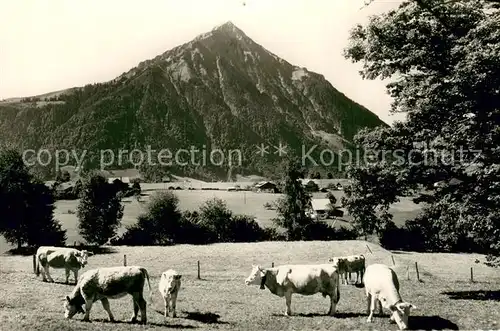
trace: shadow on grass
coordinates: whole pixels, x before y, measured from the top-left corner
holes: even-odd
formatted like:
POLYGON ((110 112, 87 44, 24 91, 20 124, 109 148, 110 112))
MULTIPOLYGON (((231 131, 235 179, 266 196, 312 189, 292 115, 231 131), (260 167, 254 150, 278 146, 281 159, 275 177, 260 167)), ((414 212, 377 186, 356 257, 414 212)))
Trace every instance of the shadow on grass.
MULTIPOLYGON (((72 246, 64 246, 70 248, 75 248, 79 250, 86 250, 90 252, 95 255, 99 255, 112 254, 118 251, 113 247, 100 247, 80 245, 75 246, 71 245, 72 246)), ((30 256, 35 255, 38 248, 39 247, 28 247, 14 248, 9 250, 4 253, 5 255, 30 256)))
POLYGON ((438 316, 409 316, 409 325, 411 330, 459 330, 458 325, 448 320, 438 316))
POLYGON ((77 284, 72 280, 70 280, 69 283, 65 283, 64 281, 45 282, 42 280, 43 283, 54 284, 73 287, 77 284))
MULTIPOLYGON (((367 315, 362 313, 342 312, 338 312, 331 318, 351 318, 367 316, 367 315)), ((327 317, 330 316, 326 313, 306 313, 308 314, 300 313, 292 313, 292 316, 313 318, 314 317, 327 317)), ((284 313, 278 314, 280 313, 273 313, 272 316, 279 317, 288 317, 284 315, 284 313)))
POLYGON ((214 313, 208 312, 192 312, 182 311, 186 316, 183 318, 199 322, 206 324, 230 324, 230 323, 218 320, 220 319, 220 315, 214 313))
MULTIPOLYGON (((146 326, 150 326, 165 327, 171 328, 188 329, 193 329, 198 327, 195 326, 178 324, 160 323, 150 322, 148 321, 146 325, 146 326)), ((103 323, 110 324, 119 324, 138 325, 142 325, 138 322, 134 323, 132 323, 130 321, 122 320, 116 320, 112 322, 107 319, 96 319, 90 321, 93 322, 103 323)))
POLYGON ((496 301, 500 301, 500 290, 477 290, 475 291, 453 291, 443 292, 440 294, 448 295, 450 299, 455 300, 466 300, 489 301, 489 300, 496 301))

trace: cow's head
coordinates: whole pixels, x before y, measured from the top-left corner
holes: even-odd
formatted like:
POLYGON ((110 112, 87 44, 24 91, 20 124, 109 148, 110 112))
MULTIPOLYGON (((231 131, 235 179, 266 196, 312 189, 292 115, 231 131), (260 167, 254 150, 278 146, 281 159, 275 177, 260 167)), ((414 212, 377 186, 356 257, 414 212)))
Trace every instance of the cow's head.
POLYGON ((265 276, 266 274, 264 269, 257 265, 253 265, 251 273, 245 281, 246 286, 253 285, 260 285, 260 288, 262 289, 266 288, 264 287, 265 281, 265 276))
POLYGON ((78 256, 81 266, 84 267, 88 262, 88 256, 92 255, 92 253, 87 251, 88 250, 81 250, 80 252, 79 250, 78 256))
POLYGON ((416 309, 416 308, 413 304, 406 302, 400 302, 393 305, 389 306, 390 311, 391 310, 392 314, 390 320, 396 322, 400 330, 407 330, 408 328, 408 319, 410 315, 410 310, 412 309, 416 309))
POLYGON ((346 264, 347 262, 345 258, 339 258, 335 257, 329 259, 329 263, 333 264, 337 269, 339 273, 342 273, 346 271, 346 264))
POLYGON ((68 297, 70 296, 66 296, 64 303, 64 308, 65 312, 64 315, 66 319, 71 319, 75 314, 80 313, 85 313, 81 305, 77 304, 68 297))
POLYGON ((182 275, 178 274, 168 274, 164 273, 162 276, 166 278, 167 282, 167 292, 169 293, 173 293, 179 289, 181 285, 181 281, 182 275))

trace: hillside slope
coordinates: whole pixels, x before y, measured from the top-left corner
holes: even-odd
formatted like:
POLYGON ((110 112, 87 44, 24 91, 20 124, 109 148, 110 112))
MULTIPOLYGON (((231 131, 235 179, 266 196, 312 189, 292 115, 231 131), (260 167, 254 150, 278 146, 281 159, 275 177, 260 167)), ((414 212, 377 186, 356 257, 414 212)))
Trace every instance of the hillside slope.
MULTIPOLYGON (((378 117, 337 90, 321 75, 293 65, 278 57, 256 43, 230 22, 228 22, 186 43, 144 62, 109 82, 64 90, 35 97, 0 103, 0 140, 22 148, 62 148, 88 150, 88 160, 92 151, 98 158, 100 149, 129 149, 138 148, 145 151, 148 145, 155 150, 167 148, 172 151, 193 146, 200 150, 224 149, 239 149, 242 153, 242 167, 236 167, 238 173, 274 173, 280 158, 271 147, 266 157, 256 157, 256 144, 277 145, 281 142, 300 155, 304 144, 307 150, 316 144, 334 151, 349 147, 353 137, 360 128, 386 125, 378 117)), ((229 168, 226 160, 220 167, 197 167, 190 162, 189 166, 173 167, 184 171, 211 172, 222 176, 229 168)), ((87 166, 98 165, 96 159, 87 166)), ((313 154, 318 158, 320 148, 313 154)))

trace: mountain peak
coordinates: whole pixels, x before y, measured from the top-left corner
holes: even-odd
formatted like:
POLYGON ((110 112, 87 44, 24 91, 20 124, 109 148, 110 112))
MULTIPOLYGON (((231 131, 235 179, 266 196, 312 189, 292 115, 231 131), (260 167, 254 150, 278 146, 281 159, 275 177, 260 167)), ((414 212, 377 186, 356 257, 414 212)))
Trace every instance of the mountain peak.
POLYGON ((218 31, 228 33, 234 35, 245 35, 243 31, 230 21, 225 22, 225 23, 220 25, 213 28, 212 31, 218 31))

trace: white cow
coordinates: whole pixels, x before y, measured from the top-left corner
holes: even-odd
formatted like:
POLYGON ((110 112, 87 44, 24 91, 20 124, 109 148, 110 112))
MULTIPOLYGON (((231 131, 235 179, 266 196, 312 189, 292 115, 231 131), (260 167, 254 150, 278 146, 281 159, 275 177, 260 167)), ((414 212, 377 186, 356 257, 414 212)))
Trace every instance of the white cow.
POLYGON ((390 320, 396 322, 401 331, 408 329, 408 318, 410 314, 410 309, 417 309, 413 304, 403 301, 399 293, 399 283, 396 273, 390 268, 383 264, 371 264, 366 269, 364 277, 364 284, 367 297, 368 314, 367 323, 372 322, 376 304, 379 303, 379 314, 382 314, 382 307, 391 310, 391 315, 390 320))
POLYGON ((254 265, 249 276, 245 281, 246 285, 260 285, 260 289, 264 290, 266 287, 274 294, 280 297, 285 297, 286 301, 286 308, 285 315, 288 316, 292 314, 291 309, 291 299, 293 293, 304 295, 312 295, 318 293, 322 293, 323 297, 330 296, 330 307, 328 314, 332 316, 336 313, 336 306, 340 299, 339 286, 339 275, 336 267, 331 264, 320 264, 318 265, 284 265, 271 268, 264 268, 254 265))
POLYGON ((169 312, 172 311, 172 317, 176 317, 176 302, 178 293, 181 287, 181 277, 183 276, 172 269, 170 269, 162 273, 159 284, 159 290, 164 300, 165 307, 164 316, 167 317, 169 312))
POLYGON ((70 270, 74 273, 75 283, 76 284, 78 277, 78 273, 80 269, 85 267, 88 262, 88 256, 92 254, 85 250, 81 251, 73 248, 46 246, 40 246, 36 253, 36 265, 35 272, 38 277, 42 273, 43 282, 48 280, 54 282, 49 272, 49 267, 58 269, 65 268, 66 284, 69 283, 70 270))
POLYGON ((147 323, 146 308, 147 303, 143 296, 143 290, 145 282, 147 279, 150 295, 150 302, 152 302, 152 295, 148 272, 145 268, 137 266, 123 266, 118 267, 113 267, 94 269, 84 272, 79 279, 77 284, 70 295, 66 297, 64 305, 65 313, 65 318, 70 319, 77 313, 85 313, 83 321, 90 321, 90 311, 94 302, 100 300, 109 317, 111 322, 115 321, 114 317, 110 309, 108 298, 115 299, 123 297, 128 294, 132 295, 133 301, 134 314, 131 319, 132 324, 136 322, 139 309, 141 312, 141 323, 147 323), (85 311, 81 308, 85 304, 85 311))
POLYGON ((341 275, 342 283, 348 284, 351 279, 351 273, 356 273, 356 285, 358 282, 358 280, 362 282, 364 273, 366 268, 365 267, 365 259, 364 255, 352 255, 348 256, 336 257, 329 259, 329 262, 335 264, 339 268, 339 272, 341 275))

